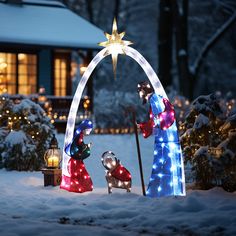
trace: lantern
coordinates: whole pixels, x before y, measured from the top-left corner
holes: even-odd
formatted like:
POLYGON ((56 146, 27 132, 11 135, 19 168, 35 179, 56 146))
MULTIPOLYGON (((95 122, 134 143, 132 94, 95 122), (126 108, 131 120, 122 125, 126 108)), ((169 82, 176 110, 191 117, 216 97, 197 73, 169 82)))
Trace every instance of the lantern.
POLYGON ((56 138, 54 134, 53 137, 50 143, 50 147, 49 148, 45 153, 44 158, 46 165, 47 168, 50 169, 58 169, 60 165, 61 157, 61 153, 59 148, 58 147, 58 143, 56 138))

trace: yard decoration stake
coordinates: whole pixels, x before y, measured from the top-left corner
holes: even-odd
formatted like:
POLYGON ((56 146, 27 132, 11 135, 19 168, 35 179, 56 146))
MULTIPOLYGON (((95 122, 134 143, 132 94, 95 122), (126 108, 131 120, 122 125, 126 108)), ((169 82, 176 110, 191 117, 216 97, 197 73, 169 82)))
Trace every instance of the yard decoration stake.
MULTIPOLYGON (((157 108, 164 108, 159 104, 163 104, 164 99, 168 100, 167 96, 156 74, 150 65, 142 55, 136 50, 130 47, 131 42, 122 40, 126 32, 118 33, 117 31, 116 21, 114 19, 112 34, 105 34, 108 40, 99 45, 106 47, 95 56, 88 66, 81 79, 78 85, 70 108, 66 129, 64 148, 68 146, 73 137, 76 116, 79 105, 81 99, 82 93, 89 78, 93 71, 100 61, 106 57, 106 56, 111 55, 113 60, 114 75, 116 70, 116 65, 118 54, 124 54, 134 59, 142 68, 146 74, 151 83, 151 84, 154 89, 154 95, 153 106, 157 108), (160 101, 159 96, 161 99, 160 101)), ((147 196, 153 197, 166 196, 176 196, 180 195, 181 196, 185 195, 185 183, 183 162, 181 149, 176 150, 176 145, 172 142, 174 137, 167 135, 165 141, 168 146, 168 155, 172 155, 175 156, 177 151, 180 156, 180 163, 175 163, 175 159, 172 158, 170 169, 176 171, 176 165, 182 166, 177 170, 181 170, 169 184, 174 186, 171 193, 161 195, 157 194, 159 189, 158 183, 154 182, 152 186, 153 192, 149 193, 147 190, 147 196), (182 186, 181 189, 177 189, 176 182, 182 182, 182 186)), ((64 150, 63 154, 62 171, 63 175, 70 177, 70 173, 68 171, 68 165, 70 157, 64 150)), ((160 157, 159 154, 162 150, 157 150, 155 147, 154 154, 154 165, 156 164, 155 161, 160 157)), ((176 131, 177 136, 177 128, 175 122, 170 126, 176 131)), ((161 191, 165 192, 165 186, 163 186, 161 191)), ((149 181, 152 182, 152 176, 149 181)), ((165 143, 162 144, 165 146, 165 143)))

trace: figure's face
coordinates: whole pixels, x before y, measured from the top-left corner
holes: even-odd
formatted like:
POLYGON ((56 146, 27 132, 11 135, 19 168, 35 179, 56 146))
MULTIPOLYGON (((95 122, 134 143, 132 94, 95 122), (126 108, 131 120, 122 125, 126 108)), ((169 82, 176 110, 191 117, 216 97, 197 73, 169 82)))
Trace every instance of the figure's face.
POLYGON ((109 156, 105 158, 104 161, 104 165, 107 166, 108 169, 114 169, 116 167, 117 163, 115 159, 111 156, 109 156))
POLYGON ((139 92, 139 96, 140 98, 145 100, 146 102, 148 100, 148 96, 146 95, 144 90, 140 90, 139 92))
POLYGON ((119 162, 117 158, 116 159, 115 154, 110 151, 106 151, 108 152, 103 153, 102 157, 101 161, 102 159, 102 163, 105 168, 110 171, 114 169, 117 165, 119 162))
POLYGON ((144 90, 140 90, 139 93, 139 97, 143 100, 143 104, 144 104, 148 101, 150 94, 145 94, 145 91, 144 90))
POLYGON ((85 129, 83 133, 85 134, 83 135, 89 135, 91 133, 92 129, 91 128, 89 129, 85 129))
POLYGON ((139 92, 139 96, 142 100, 143 99, 144 93, 144 91, 142 90, 140 91, 139 92))
POLYGON ((154 92, 150 84, 148 83, 140 83, 142 84, 138 84, 137 88, 139 96, 143 101, 143 105, 144 104, 148 101, 150 97, 153 93, 154 92))

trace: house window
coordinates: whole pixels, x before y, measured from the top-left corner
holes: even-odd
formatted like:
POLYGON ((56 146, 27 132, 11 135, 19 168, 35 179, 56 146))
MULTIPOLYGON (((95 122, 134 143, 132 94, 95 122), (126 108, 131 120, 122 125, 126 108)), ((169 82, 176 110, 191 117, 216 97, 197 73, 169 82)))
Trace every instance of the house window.
POLYGON ((27 94, 25 95, 36 93, 37 91, 37 59, 36 55, 30 54, 18 54, 18 93, 21 94, 27 94))
POLYGON ((37 57, 35 54, 11 53, 6 53, 0 52, 0 94, 5 93, 11 94, 11 95, 15 94, 19 94, 28 95, 37 92, 37 57))
POLYGON ((70 57, 68 54, 64 53, 55 53, 54 58, 54 95, 57 96, 62 96, 71 95, 71 88, 70 69, 70 57))

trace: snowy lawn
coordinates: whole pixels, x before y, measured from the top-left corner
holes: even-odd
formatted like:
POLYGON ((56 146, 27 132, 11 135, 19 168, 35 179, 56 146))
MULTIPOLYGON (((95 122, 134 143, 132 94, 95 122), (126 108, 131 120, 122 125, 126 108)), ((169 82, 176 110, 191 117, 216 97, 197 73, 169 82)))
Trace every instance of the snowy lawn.
MULTIPOLYGON (((79 194, 67 192, 56 187, 43 187, 43 175, 39 172, 20 172, 0 170, 0 187, 1 191, 0 202, 0 236, 20 235, 24 236, 31 235, 54 235, 58 236, 65 235, 150 235, 236 235, 236 194, 226 192, 219 188, 206 191, 187 191, 187 197, 153 199, 141 196, 141 191, 134 135, 90 135, 84 141, 92 141, 94 145, 91 155, 85 162, 86 167, 94 183, 94 191, 90 193, 79 194), (131 173, 133 178, 133 184, 132 193, 127 193, 123 190, 114 189, 113 194, 108 195, 104 175, 104 169, 100 161, 101 154, 107 150, 112 150, 131 173)), ((153 140, 144 140, 140 137, 145 178, 145 183, 147 185, 152 166, 153 140)), ((63 135, 57 135, 61 147, 63 142, 63 135)))

